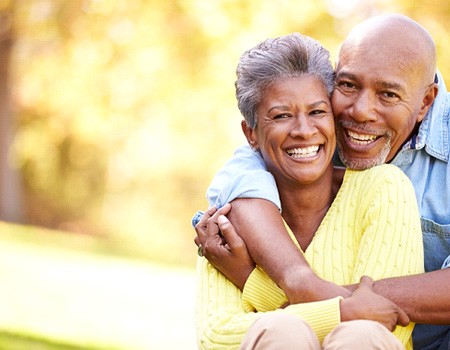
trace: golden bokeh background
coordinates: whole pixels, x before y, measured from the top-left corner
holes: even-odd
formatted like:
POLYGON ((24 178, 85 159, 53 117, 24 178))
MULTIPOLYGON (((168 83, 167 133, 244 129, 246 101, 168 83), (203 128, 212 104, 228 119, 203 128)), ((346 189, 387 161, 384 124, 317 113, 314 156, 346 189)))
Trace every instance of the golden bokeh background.
MULTIPOLYGON (((85 253, 142 262, 163 268, 168 265, 194 271, 196 255, 190 219, 197 209, 206 209, 205 191, 213 175, 244 141, 239 125, 241 118, 234 99, 235 68, 240 54, 263 39, 297 31, 316 38, 328 48, 334 60, 339 46, 349 29, 362 20, 378 13, 397 12, 408 15, 426 27, 435 39, 438 51, 438 67, 450 84, 450 3, 446 0, 320 0, 58 0, 0 1, 0 220, 22 224, 0 226, 4 241, 15 246, 30 244, 43 248, 60 247, 85 253), (35 231, 36 226, 53 230, 35 231)), ((0 328, 7 333, 10 320, 6 319, 0 328)), ((169 349, 171 346, 154 345, 155 349, 169 349)), ((51 338, 53 333, 49 331, 43 338, 51 338)))

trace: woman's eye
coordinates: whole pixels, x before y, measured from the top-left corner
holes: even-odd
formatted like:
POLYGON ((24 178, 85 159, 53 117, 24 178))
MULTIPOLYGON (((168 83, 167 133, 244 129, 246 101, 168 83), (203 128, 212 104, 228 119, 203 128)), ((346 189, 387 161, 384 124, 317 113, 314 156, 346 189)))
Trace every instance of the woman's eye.
POLYGON ((279 114, 274 116, 273 119, 284 119, 289 117, 289 115, 284 113, 285 114, 279 114))

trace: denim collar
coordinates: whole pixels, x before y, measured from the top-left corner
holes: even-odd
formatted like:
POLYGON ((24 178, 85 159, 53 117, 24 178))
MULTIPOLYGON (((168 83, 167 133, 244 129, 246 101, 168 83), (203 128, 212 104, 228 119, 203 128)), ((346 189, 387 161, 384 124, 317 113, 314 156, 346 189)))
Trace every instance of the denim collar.
POLYGON ((413 136, 404 146, 403 149, 421 149, 425 147, 425 151, 432 156, 447 163, 449 159, 449 141, 450 97, 450 93, 447 92, 444 80, 439 70, 437 73, 437 77, 439 89, 438 94, 433 104, 428 111, 419 128, 418 134, 413 136))

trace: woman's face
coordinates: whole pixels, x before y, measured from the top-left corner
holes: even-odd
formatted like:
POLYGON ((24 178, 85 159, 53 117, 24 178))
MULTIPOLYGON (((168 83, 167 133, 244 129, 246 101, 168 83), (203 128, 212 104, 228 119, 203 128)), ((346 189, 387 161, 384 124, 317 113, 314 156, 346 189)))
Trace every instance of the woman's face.
POLYGON ((330 101, 326 89, 318 78, 310 75, 305 75, 298 77, 280 78, 267 87, 263 94, 261 102, 257 110, 257 125, 256 129, 250 129, 243 125, 244 132, 252 146, 259 148, 269 171, 273 174, 279 186, 282 181, 298 184, 309 184, 319 179, 331 165, 331 161, 336 145, 334 122, 330 101))

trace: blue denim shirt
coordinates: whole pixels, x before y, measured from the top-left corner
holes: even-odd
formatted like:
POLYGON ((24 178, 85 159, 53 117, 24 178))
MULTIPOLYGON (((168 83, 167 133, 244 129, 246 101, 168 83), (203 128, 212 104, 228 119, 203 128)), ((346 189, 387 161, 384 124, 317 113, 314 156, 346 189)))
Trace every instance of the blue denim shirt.
MULTIPOLYGON (((414 186, 420 214, 424 241, 425 271, 432 271, 448 266, 450 262, 450 167, 449 163, 450 131, 450 95, 447 91, 442 76, 438 73, 439 90, 435 101, 421 124, 417 135, 413 136, 402 148, 391 163, 399 167, 410 179, 414 186), (448 257, 445 265, 444 260, 448 257)), ((281 205, 275 182, 271 174, 267 171, 260 153, 254 151, 248 146, 243 146, 237 149, 233 157, 215 176, 207 192, 207 197, 210 204, 220 207, 236 198, 261 198, 271 201, 281 210, 281 205)), ((442 333, 434 335, 431 328, 422 329, 421 325, 417 325, 414 334, 415 348, 425 349, 425 343, 419 343, 425 334, 429 337, 427 344, 433 343, 436 338, 442 338, 442 333)))

